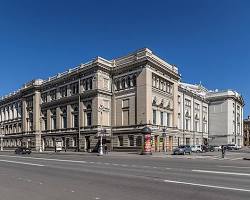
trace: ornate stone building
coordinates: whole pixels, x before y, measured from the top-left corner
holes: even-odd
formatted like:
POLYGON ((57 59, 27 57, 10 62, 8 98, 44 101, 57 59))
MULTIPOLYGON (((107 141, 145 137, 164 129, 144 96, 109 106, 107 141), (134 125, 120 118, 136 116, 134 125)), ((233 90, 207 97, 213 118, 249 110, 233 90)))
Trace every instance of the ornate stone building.
POLYGON ((177 130, 177 107, 178 85, 180 76, 176 67, 167 63, 155 55, 148 49, 142 49, 124 57, 118 58, 110 61, 99 57, 85 64, 80 65, 63 73, 59 73, 55 76, 51 77, 47 80, 35 80, 24 85, 20 90, 2 98, 0 101, 1 116, 0 114, 1 131, 4 148, 12 148, 23 145, 39 150, 54 150, 56 141, 62 141, 64 149, 73 150, 90 151, 97 150, 100 140, 99 134, 101 130, 105 130, 104 142, 108 144, 109 148, 116 150, 133 150, 141 148, 142 138, 140 131, 144 126, 149 126, 154 130, 152 136, 152 144, 157 152, 162 148, 162 128, 168 126, 168 137, 173 137, 177 130), (153 115, 157 116, 153 120, 153 115))

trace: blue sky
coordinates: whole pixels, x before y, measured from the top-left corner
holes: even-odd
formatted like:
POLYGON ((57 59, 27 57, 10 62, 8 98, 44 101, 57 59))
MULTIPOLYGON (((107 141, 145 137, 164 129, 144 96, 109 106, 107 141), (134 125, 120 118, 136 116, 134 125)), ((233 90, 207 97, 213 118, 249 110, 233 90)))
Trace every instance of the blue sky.
POLYGON ((148 47, 156 54, 170 63, 177 65, 185 82, 196 83, 202 82, 204 86, 210 89, 225 89, 230 88, 236 90, 242 94, 245 100, 245 117, 250 114, 250 93, 249 80, 250 74, 249 70, 250 58, 250 1, 245 0, 211 0, 207 1, 193 0, 160 1, 156 0, 152 1, 143 0, 133 1, 125 0, 121 1, 97 0, 86 1, 70 0, 35 0, 0 0, 0 67, 1 71, 0 88, 0 96, 19 88, 23 83, 36 78, 45 78, 63 71, 80 63, 88 61, 98 55, 108 59, 126 54, 139 48, 148 47))

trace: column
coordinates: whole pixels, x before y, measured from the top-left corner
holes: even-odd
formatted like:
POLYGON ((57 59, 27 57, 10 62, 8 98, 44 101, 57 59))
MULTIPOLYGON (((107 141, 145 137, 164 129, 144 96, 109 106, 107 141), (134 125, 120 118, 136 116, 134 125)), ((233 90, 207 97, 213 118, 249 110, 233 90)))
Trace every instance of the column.
POLYGON ((33 129, 35 133, 35 147, 36 151, 41 151, 41 131, 40 118, 41 114, 40 107, 40 101, 41 97, 40 92, 36 91, 33 97, 33 127, 34 127, 33 129))
POLYGON ((62 128, 61 125, 61 111, 60 107, 57 107, 56 110, 56 129, 61 129, 62 128))
POLYGON ((27 115, 27 111, 26 107, 27 109, 27 104, 26 99, 23 99, 22 102, 22 112, 23 110, 22 115, 22 132, 26 132, 27 130, 27 120, 26 122, 27 115))
POLYGON ((72 128, 72 110, 71 105, 67 105, 67 126, 68 128, 72 128))

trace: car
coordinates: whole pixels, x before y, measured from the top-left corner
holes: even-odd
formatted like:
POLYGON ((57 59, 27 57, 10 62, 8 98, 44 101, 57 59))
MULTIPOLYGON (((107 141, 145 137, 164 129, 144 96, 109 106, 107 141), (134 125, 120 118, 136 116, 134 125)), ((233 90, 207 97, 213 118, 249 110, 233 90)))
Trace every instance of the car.
POLYGON ((17 147, 19 148, 15 149, 15 154, 31 154, 31 149, 30 148, 22 147, 17 147))
POLYGON ((213 145, 208 145, 207 147, 208 151, 213 152, 215 151, 215 149, 213 145))
POLYGON ((221 151, 221 144, 220 146, 218 145, 213 145, 214 151, 221 151))
POLYGON ((228 144, 227 146, 226 144, 226 149, 229 150, 239 150, 241 147, 236 144, 228 144))
POLYGON ((202 152, 202 148, 201 145, 192 145, 191 147, 191 151, 194 152, 202 152))
POLYGON ((179 146, 173 150, 173 155, 182 155, 189 154, 190 156, 191 152, 191 147, 188 145, 181 145, 179 146))

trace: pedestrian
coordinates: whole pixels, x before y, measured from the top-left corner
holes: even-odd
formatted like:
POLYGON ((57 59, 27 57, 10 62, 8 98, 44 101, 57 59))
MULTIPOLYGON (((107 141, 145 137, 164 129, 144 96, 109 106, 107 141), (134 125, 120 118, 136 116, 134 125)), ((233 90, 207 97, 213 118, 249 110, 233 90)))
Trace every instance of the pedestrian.
POLYGON ((225 152, 226 148, 223 144, 221 148, 222 148, 221 152, 222 150, 222 158, 226 157, 225 156, 225 152))
POLYGON ((106 143, 104 146, 104 153, 107 154, 108 154, 108 148, 106 143))

